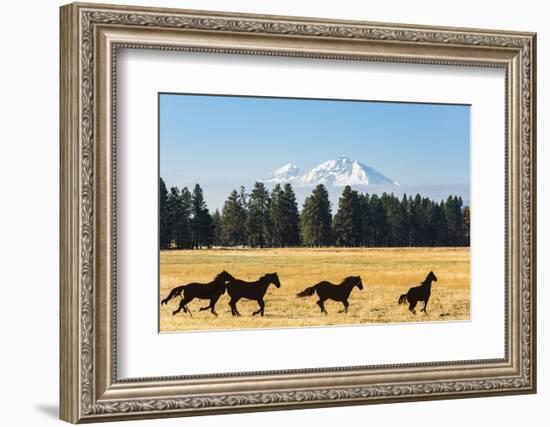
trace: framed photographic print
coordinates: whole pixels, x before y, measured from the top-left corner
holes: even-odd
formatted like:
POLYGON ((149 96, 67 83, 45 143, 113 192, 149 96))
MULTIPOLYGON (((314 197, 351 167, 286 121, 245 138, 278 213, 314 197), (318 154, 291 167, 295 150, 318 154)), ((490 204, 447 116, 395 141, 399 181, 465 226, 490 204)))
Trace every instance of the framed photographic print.
POLYGON ((536 391, 535 122, 535 33, 450 28, 73 3, 61 8, 61 419, 81 422, 528 393, 536 391))
POLYGON ((161 332, 208 329, 269 328, 470 319, 469 185, 470 179, 470 106, 462 105, 231 96, 161 93, 159 97, 159 143, 160 147, 159 212, 161 332), (433 316, 427 311, 432 285, 438 281, 437 274, 446 279, 436 286, 433 316), (208 301, 196 315, 191 314, 194 299, 208 301), (226 311, 232 315, 218 315, 215 304, 227 299, 226 311), (374 156, 386 175, 363 162, 374 156), (258 308, 244 318, 238 309, 239 305, 258 308), (334 301, 339 307, 329 315, 324 303, 334 301), (423 282, 423 286, 409 290, 406 284, 423 282), (417 303, 422 303, 422 316, 415 316, 417 303), (293 162, 310 166, 305 172, 293 162), (353 157, 334 156, 343 151, 353 157))

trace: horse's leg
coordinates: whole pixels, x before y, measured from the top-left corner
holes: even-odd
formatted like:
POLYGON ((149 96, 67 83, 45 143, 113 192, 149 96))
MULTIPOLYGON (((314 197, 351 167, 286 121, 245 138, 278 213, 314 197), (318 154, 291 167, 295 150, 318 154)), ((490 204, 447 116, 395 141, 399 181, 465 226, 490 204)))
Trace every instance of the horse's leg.
POLYGON ((425 300, 424 303, 424 307, 420 310, 422 311, 426 314, 428 314, 426 310, 426 308, 428 304, 429 298, 425 300))
POLYGON ((414 314, 416 314, 415 308, 417 304, 417 300, 415 299, 411 299, 409 305, 409 310, 414 314))
POLYGON ((342 301, 342 302, 344 306, 344 309, 339 311, 339 313, 346 313, 347 315, 348 311, 349 303, 347 300, 346 300, 342 301))
POLYGON ((240 298, 232 298, 229 303, 231 307, 232 311, 232 315, 235 316, 240 317, 241 315, 237 309, 236 304, 240 298))
POLYGON ((188 306, 187 308, 187 303, 191 301, 189 299, 188 301, 182 300, 180 304, 181 304, 184 311, 184 313, 189 313, 190 317, 192 317, 192 313, 190 308, 188 306))
POLYGON ((177 309, 171 314, 175 315, 181 311, 182 309, 184 312, 184 314, 187 310, 183 303, 183 298, 180 302, 178 309, 177 309))
POLYGON ((190 314, 189 315, 192 317, 192 312, 190 308, 186 305, 194 299, 194 297, 185 297, 181 302, 181 304, 183 304, 185 312, 190 314))
POLYGON ((235 303, 233 299, 232 298, 229 302, 230 308, 231 308, 231 312, 232 316, 236 316, 235 309, 235 303))
POLYGON ((262 318, 264 315, 264 310, 265 304, 263 300, 261 298, 257 300, 257 302, 259 305, 259 309, 251 314, 255 315, 260 314, 261 314, 262 318))
POLYGON ((175 315, 181 311, 182 309, 185 310, 184 306, 181 304, 181 300, 179 305, 178 309, 177 309, 171 314, 175 315))
POLYGON ((180 301, 179 308, 173 312, 173 315, 177 314, 179 311, 183 310, 185 314, 186 313, 190 312, 188 313, 192 316, 191 311, 187 306, 188 303, 194 299, 195 298, 185 297, 180 301))
POLYGON ((218 296, 214 296, 211 300, 209 308, 211 309, 212 314, 213 314, 217 317, 218 315, 216 311, 215 310, 215 306, 217 302, 221 295, 216 295, 218 296))
POLYGON ((237 308, 237 303, 240 299, 240 297, 237 297, 235 300, 234 306, 235 308, 235 312, 237 316, 238 317, 242 316, 241 315, 237 308))
POLYGON ((202 307, 198 310, 200 311, 209 310, 209 309, 211 310, 213 309, 212 304, 211 302, 210 304, 204 307, 202 307))
POLYGON ((322 299, 319 299, 317 302, 317 303, 320 307, 321 308, 321 312, 327 315, 328 313, 325 308, 324 305, 324 301, 326 300, 322 299))
POLYGON ((261 311, 261 309, 260 300, 258 299, 256 300, 260 308, 256 311, 253 312, 252 315, 256 315, 260 313, 261 311))

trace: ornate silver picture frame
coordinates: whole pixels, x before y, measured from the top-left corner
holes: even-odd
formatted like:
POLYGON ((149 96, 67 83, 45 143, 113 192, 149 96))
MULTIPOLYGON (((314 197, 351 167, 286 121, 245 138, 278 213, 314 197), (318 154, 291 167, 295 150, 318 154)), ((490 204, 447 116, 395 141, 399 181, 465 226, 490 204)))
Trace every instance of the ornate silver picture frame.
POLYGON ((60 284, 60 418, 71 423, 300 408, 531 393, 536 392, 536 143, 536 35, 531 33, 330 20, 76 3, 61 7, 60 118, 61 155, 60 284), (505 266, 503 290, 505 297, 504 358, 493 359, 298 369, 183 376, 121 379, 117 374, 117 295, 116 124, 117 52, 122 48, 307 58, 457 66, 497 67, 506 73, 502 95, 505 99, 505 209, 504 216, 505 266))

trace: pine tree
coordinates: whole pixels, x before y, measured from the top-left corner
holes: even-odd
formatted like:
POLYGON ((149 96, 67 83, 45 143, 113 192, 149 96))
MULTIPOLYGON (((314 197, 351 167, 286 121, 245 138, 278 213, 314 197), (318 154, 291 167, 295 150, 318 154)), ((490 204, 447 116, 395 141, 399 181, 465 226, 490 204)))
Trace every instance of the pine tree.
POLYGON ((418 193, 413 200, 411 196, 409 199, 409 246, 417 247, 422 245, 422 226, 421 197, 418 193))
POLYGON ((463 215, 463 245, 468 246, 470 246, 470 208, 471 207, 467 206, 464 208, 463 215))
POLYGON ((394 207, 396 214, 395 222, 393 232, 393 236, 392 240, 394 246, 402 247, 410 245, 409 244, 410 220, 409 203, 406 193, 402 197, 401 202, 397 197, 395 198, 394 207))
POLYGON ((232 246, 244 245, 246 241, 246 232, 245 228, 246 218, 246 213, 242 201, 242 199, 237 191, 233 190, 225 202, 222 210, 221 223, 221 234, 220 239, 223 245, 232 246))
POLYGON ((248 198, 248 208, 246 226, 248 244, 252 247, 264 247, 268 241, 268 237, 270 228, 269 223, 269 215, 268 211, 269 203, 269 194, 262 182, 256 182, 253 189, 248 198))
POLYGON ((392 241, 394 222, 394 210, 391 205, 392 203, 391 197, 385 192, 380 196, 380 203, 385 216, 385 227, 379 227, 380 246, 392 246, 392 241))
POLYGON ((164 249, 168 248, 171 240, 170 235, 168 213, 168 191, 164 181, 161 177, 159 183, 159 240, 160 248, 164 249))
POLYGON ((447 221, 445 213, 445 206, 443 200, 439 203, 434 203, 432 210, 432 215, 431 220, 430 227, 432 231, 434 239, 434 246, 448 246, 449 244, 448 230, 447 221))
POLYGON ((213 233, 213 245, 217 246, 221 245, 221 215, 218 209, 217 208, 213 214, 212 213, 213 233))
POLYGON ((175 225, 175 243, 178 248, 185 248, 189 249, 193 247, 191 225, 191 218, 192 196, 187 187, 184 187, 180 192, 175 225))
POLYGON ((448 196, 444 208, 447 221, 448 231, 448 241, 450 246, 456 246, 461 244, 463 231, 462 199, 455 196, 448 196))
POLYGON ((283 246, 296 246, 300 244, 300 237, 299 224, 300 220, 299 216, 298 207, 296 200, 296 196, 290 184, 286 182, 281 198, 281 202, 283 206, 284 217, 284 222, 282 234, 283 238, 283 246))
POLYGON ((194 248, 200 248, 204 246, 208 247, 212 245, 214 231, 213 228, 213 223, 204 199, 203 191, 199 184, 196 184, 193 190, 191 201, 191 211, 192 217, 191 221, 192 239, 194 248))
POLYGON ((436 235, 436 231, 434 227, 434 210, 436 203, 432 200, 426 197, 423 202, 423 206, 425 218, 425 229, 424 236, 425 246, 430 247, 437 246, 436 235))
POLYGON ((272 190, 270 195, 269 212, 269 221, 271 229, 269 234, 270 240, 270 246, 277 247, 282 247, 284 244, 284 234, 285 230, 284 217, 284 193, 279 183, 277 183, 272 190))
POLYGON ((370 199, 371 224, 372 240, 372 246, 378 247, 385 246, 387 239, 387 234, 388 226, 385 212, 380 199, 377 194, 373 194, 370 199))
POLYGON ((359 198, 357 191, 352 190, 350 186, 346 186, 343 191, 339 201, 339 207, 334 219, 333 225, 334 229, 334 233, 336 240, 336 244, 340 246, 350 246, 352 247, 360 245, 361 241, 361 224, 362 226, 359 198))
POLYGON ((248 244, 253 247, 324 246, 335 244, 342 246, 375 246, 379 247, 420 246, 470 246, 470 206, 463 207, 462 197, 450 195, 439 203, 418 194, 414 197, 405 195, 400 199, 393 194, 360 194, 349 186, 345 187, 339 200, 338 210, 333 220, 327 189, 319 184, 306 199, 301 213, 298 212, 295 194, 290 184, 285 184, 283 189, 278 183, 269 194, 263 183, 257 182, 251 193, 247 194, 244 187, 232 191, 221 212, 217 209, 213 215, 209 213, 202 189, 197 183, 191 193, 186 186, 181 191, 175 186, 168 191, 162 177, 159 181, 159 234, 160 248, 199 248, 213 244, 232 246, 248 244))
POLYGON ((176 187, 171 187, 167 198, 166 211, 166 223, 167 233, 166 237, 168 240, 168 248, 177 247, 177 228, 180 215, 181 211, 180 206, 180 190, 176 187))
POLYGON ((244 186, 240 186, 238 196, 238 201, 241 207, 245 213, 247 212, 248 208, 248 203, 249 195, 247 194, 244 186))
POLYGON ((247 194, 244 186, 240 186, 238 200, 243 213, 244 213, 243 222, 243 243, 241 244, 246 244, 248 240, 246 223, 248 214, 248 207, 249 195, 247 194))
POLYGON ((368 193, 364 194, 359 194, 359 198, 361 221, 361 246, 370 246, 371 238, 370 229, 371 231, 370 222, 371 217, 370 208, 370 197, 368 193))
POLYGON ((304 202, 301 218, 301 222, 302 240, 305 246, 329 246, 332 242, 332 222, 331 205, 329 200, 328 193, 324 185, 320 184, 313 190, 311 195, 304 202))
POLYGON ((211 248, 213 244, 214 240, 214 235, 215 231, 213 218, 208 209, 206 209, 205 213, 203 226, 204 226, 203 238, 202 245, 207 246, 205 247, 211 248))

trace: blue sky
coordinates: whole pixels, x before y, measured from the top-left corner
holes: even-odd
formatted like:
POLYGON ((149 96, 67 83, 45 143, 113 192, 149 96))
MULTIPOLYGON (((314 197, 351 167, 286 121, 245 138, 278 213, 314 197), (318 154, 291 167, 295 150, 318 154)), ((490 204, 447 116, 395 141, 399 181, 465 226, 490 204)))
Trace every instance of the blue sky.
POLYGON ((160 174, 169 186, 191 186, 197 182, 204 186, 230 182, 239 185, 265 178, 275 169, 289 162, 293 163, 304 171, 326 160, 335 159, 343 155, 373 167, 393 179, 407 186, 469 184, 470 166, 470 106, 458 105, 372 102, 368 101, 303 100, 298 99, 161 94, 159 98, 160 106, 160 174))

